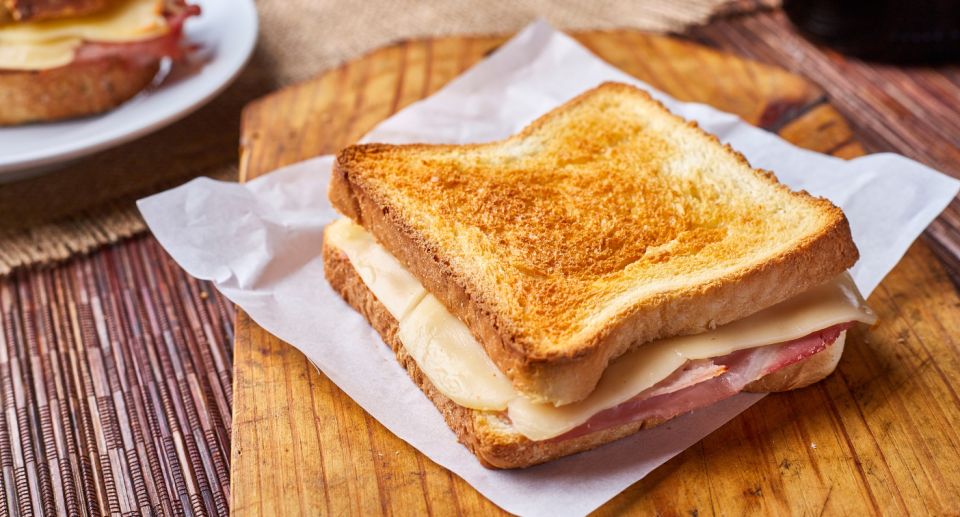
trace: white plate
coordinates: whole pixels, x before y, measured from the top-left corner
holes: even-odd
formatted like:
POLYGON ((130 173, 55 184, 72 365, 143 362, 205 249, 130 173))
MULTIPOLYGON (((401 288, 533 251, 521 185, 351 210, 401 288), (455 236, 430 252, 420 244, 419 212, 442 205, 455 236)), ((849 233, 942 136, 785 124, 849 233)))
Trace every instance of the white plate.
POLYGON ((184 29, 185 38, 192 44, 199 45, 199 49, 191 53, 185 62, 164 66, 154 83, 143 92, 118 108, 102 115, 63 122, 0 128, 0 184, 44 173, 91 154, 130 141, 177 121, 211 100, 233 81, 248 61, 256 42, 258 30, 258 18, 253 0, 188 0, 202 8, 201 16, 187 19, 184 29))

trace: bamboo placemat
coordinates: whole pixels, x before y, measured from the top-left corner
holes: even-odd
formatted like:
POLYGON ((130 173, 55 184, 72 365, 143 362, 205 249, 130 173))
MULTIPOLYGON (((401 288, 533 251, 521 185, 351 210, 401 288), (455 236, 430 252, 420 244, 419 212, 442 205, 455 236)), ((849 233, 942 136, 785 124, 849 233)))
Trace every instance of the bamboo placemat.
POLYGON ((208 516, 228 514, 232 383, 233 306, 208 284, 188 276, 165 254, 155 240, 144 236, 50 268, 28 268, 0 281, 0 377, 3 411, 0 415, 0 515, 177 515, 208 516))

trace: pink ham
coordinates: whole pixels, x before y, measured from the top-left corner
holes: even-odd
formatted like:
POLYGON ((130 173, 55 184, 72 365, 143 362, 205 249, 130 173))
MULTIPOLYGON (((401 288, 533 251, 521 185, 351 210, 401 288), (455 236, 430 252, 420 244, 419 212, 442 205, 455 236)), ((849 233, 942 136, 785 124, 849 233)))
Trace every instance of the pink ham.
POLYGON ((558 442, 636 421, 651 419, 667 420, 681 414, 712 404, 739 392, 749 383, 765 375, 772 373, 824 350, 835 342, 841 332, 853 326, 854 321, 830 327, 795 340, 738 351, 703 362, 689 363, 659 383, 624 403, 596 414, 585 423, 570 431, 547 441, 558 442))
POLYGON ((104 43, 86 42, 78 48, 73 63, 81 63, 97 61, 112 57, 120 57, 133 65, 142 66, 166 57, 177 59, 182 58, 182 51, 180 41, 184 23, 187 18, 200 14, 200 7, 192 5, 186 5, 180 0, 173 5, 174 9, 164 13, 170 30, 163 36, 139 42, 119 43, 104 43))
POLYGON ((711 359, 690 361, 669 376, 652 387, 640 393, 635 399, 644 399, 669 394, 719 376, 726 372, 729 368, 723 365, 717 364, 711 359))
POLYGON ((852 327, 855 322, 841 323, 801 338, 780 344, 780 348, 774 362, 767 366, 764 375, 772 373, 822 351, 834 343, 842 332, 852 327))

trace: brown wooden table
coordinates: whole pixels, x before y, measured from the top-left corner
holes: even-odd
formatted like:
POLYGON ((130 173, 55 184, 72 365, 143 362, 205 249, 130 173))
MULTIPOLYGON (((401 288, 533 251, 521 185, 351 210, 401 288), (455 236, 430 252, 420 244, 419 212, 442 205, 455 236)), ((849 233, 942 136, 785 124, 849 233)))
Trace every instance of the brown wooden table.
MULTIPOLYGON (((849 332, 846 352, 835 374, 809 388, 769 396, 601 507, 597 514, 728 515, 752 514, 799 515, 954 515, 960 513, 960 320, 960 299, 926 245, 918 241, 868 300, 884 322, 872 333, 858 326, 849 332)), ((301 353, 261 329, 240 310, 236 326, 231 475, 232 512, 236 515, 398 514, 503 513, 459 478, 395 437, 314 368, 301 353)), ((240 177, 243 181, 310 157, 331 153, 356 140, 378 122, 412 102, 424 98, 501 44, 506 38, 463 37, 400 43, 254 102, 244 111, 240 177)), ((627 31, 584 33, 574 36, 605 60, 681 100, 704 102, 733 113, 800 146, 846 158, 864 154, 846 123, 826 101, 822 91, 799 77, 688 42, 627 31)))

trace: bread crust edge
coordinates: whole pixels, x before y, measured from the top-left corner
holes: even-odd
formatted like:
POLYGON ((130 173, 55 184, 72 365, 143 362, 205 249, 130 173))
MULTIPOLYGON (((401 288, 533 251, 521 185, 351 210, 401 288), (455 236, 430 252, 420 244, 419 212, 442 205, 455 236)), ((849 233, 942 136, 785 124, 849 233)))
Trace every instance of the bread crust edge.
POLYGON ((0 21, 3 21, 3 11, 6 11, 6 15, 11 19, 18 22, 37 21, 49 19, 78 17, 98 12, 119 3, 119 0, 1 0, 0 5, 0 21))
POLYGON ((48 70, 34 71, 0 70, 0 127, 73 118, 98 114, 115 108, 132 98, 149 85, 159 71, 160 60, 151 60, 145 64, 134 63, 115 56, 100 60, 73 64, 48 70))

